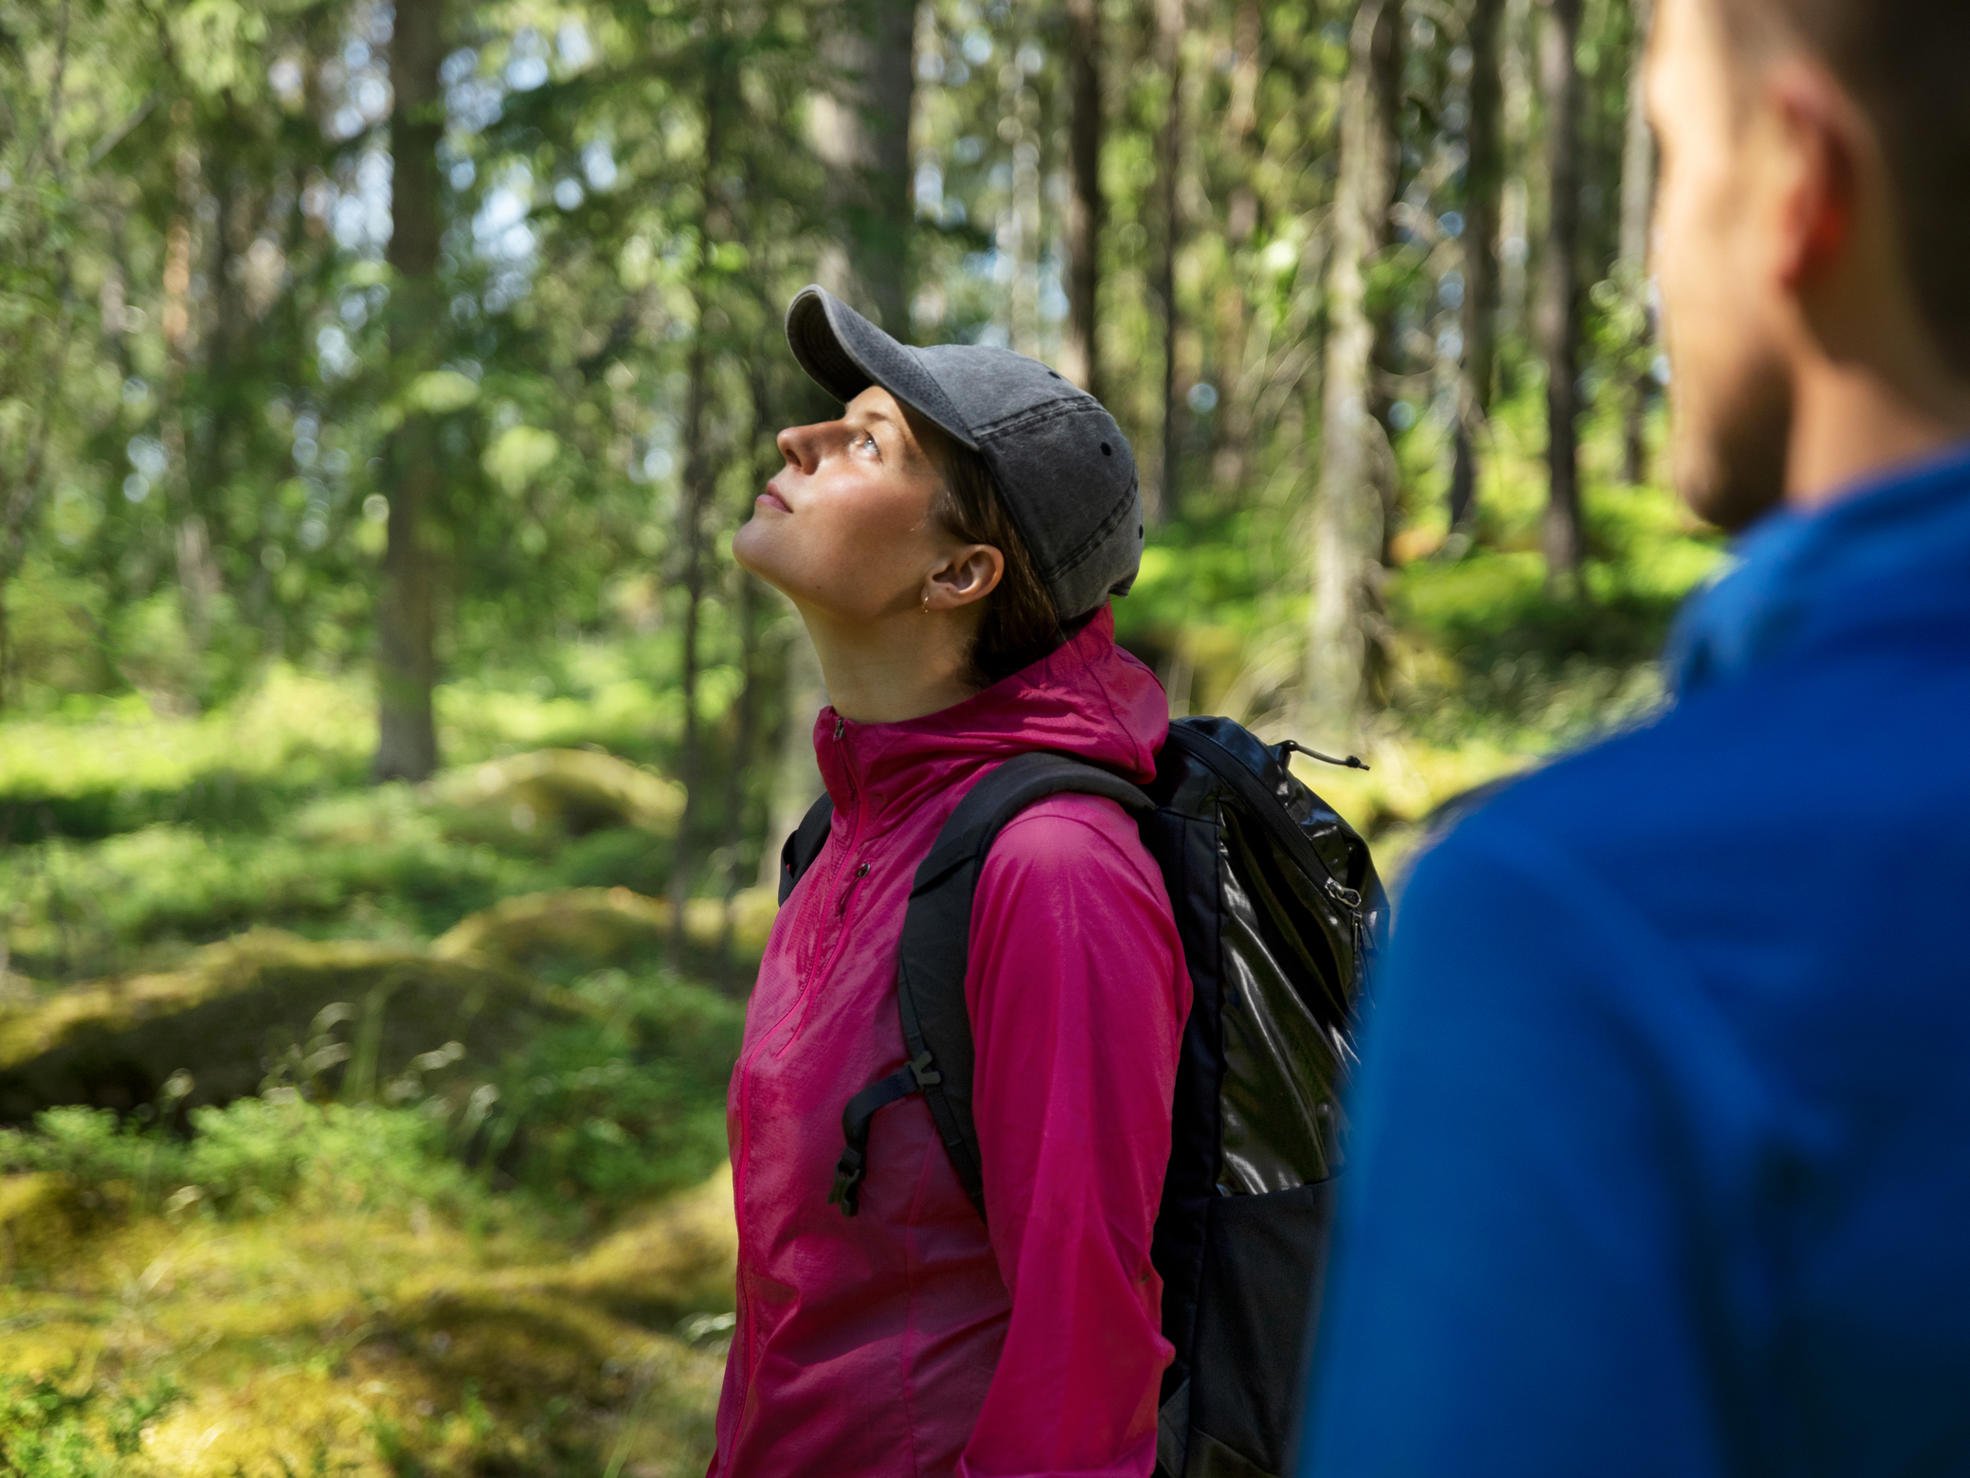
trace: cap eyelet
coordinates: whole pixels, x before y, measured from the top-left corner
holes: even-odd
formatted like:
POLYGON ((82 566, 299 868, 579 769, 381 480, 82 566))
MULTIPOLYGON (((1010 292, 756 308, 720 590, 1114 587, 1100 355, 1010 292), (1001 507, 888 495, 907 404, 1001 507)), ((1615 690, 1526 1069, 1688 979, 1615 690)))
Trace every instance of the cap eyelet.
POLYGON ((1104 456, 1112 455, 1112 448, 1109 443, 1103 442, 1100 446, 1101 451, 1104 456))

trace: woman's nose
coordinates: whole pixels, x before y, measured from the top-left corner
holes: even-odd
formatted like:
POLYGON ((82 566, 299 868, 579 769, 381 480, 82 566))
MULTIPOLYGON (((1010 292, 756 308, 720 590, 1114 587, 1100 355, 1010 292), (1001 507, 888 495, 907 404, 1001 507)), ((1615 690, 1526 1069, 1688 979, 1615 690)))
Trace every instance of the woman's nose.
POLYGON ((776 446, 789 466, 804 472, 811 472, 813 468, 811 445, 807 427, 790 427, 781 430, 776 437, 776 446))

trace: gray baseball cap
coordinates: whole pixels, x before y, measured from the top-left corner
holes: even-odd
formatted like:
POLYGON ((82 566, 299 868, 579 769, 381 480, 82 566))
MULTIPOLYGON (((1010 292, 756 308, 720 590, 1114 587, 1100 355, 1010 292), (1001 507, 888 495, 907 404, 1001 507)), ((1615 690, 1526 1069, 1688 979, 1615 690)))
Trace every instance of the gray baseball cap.
POLYGON ((1096 609, 1110 594, 1125 594, 1137 576, 1143 545, 1143 515, 1132 449, 1101 402, 1033 359, 1002 349, 975 345, 905 346, 817 285, 797 293, 788 310, 785 330, 794 355, 809 377, 844 403, 876 384, 981 457, 1064 622, 1096 609))

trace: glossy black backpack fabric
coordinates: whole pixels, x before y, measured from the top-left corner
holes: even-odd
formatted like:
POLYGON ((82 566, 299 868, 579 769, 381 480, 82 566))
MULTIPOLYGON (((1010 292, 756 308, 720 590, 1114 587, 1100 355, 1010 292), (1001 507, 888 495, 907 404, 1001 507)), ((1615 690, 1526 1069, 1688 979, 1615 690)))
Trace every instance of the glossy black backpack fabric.
MULTIPOLYGON (((1360 987, 1386 921, 1386 900, 1363 840, 1289 770, 1292 745, 1267 746, 1229 719, 1199 718, 1173 723, 1155 781, 1145 789, 1066 755, 1032 754, 1003 763, 966 795, 915 876, 900 949, 898 1001, 907 1065, 857 1094, 843 1111, 844 1147, 831 1199, 854 1215, 873 1114, 907 1096, 924 1096, 961 1180, 983 1215, 977 1143, 969 1109, 973 1054, 963 989, 973 887, 992 839, 1006 822, 1042 796, 1067 791, 1111 796, 1132 812, 1165 877, 1195 990, 1176 1079, 1171 1157, 1152 1252, 1164 1285, 1163 1330, 1177 1351, 1164 1384, 1157 1471, 1166 1478, 1268 1478, 1285 1472, 1331 1213, 1331 1181, 1340 1164, 1340 1096, 1349 1068, 1360 987)), ((824 796, 783 850, 782 900, 826 839, 829 813, 824 796)))

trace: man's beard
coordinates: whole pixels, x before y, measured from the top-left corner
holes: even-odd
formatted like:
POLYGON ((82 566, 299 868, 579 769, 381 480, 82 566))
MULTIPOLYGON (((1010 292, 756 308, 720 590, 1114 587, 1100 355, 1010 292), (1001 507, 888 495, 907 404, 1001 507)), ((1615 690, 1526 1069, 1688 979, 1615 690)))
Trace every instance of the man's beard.
MULTIPOLYGON (((1678 489, 1697 515, 1731 533, 1745 530, 1781 506, 1785 497, 1787 460, 1795 409, 1792 390, 1782 365, 1767 360, 1739 376, 1732 396, 1708 398, 1707 415, 1685 411, 1681 395, 1672 392, 1674 475, 1678 489)), ((1706 392, 1692 384, 1688 397, 1692 401, 1706 392)))

